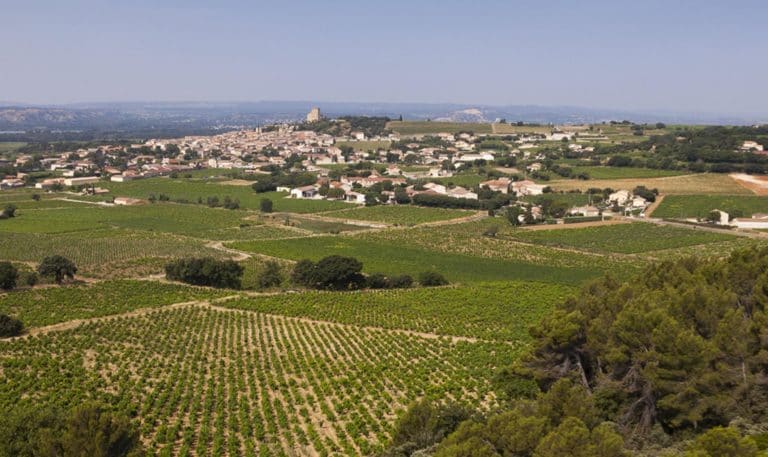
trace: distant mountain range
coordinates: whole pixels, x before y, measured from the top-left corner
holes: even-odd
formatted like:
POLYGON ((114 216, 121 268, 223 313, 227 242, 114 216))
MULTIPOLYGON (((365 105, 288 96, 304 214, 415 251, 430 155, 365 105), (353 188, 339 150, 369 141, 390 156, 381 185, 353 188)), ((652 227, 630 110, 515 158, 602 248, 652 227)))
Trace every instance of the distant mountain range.
POLYGON ((768 122, 768 116, 758 117, 692 113, 625 111, 563 106, 508 105, 504 106, 409 103, 355 103, 292 101, 261 101, 257 102, 228 103, 174 102, 87 103, 47 106, 0 103, 0 133, 40 130, 109 132, 113 135, 132 132, 150 136, 154 133, 185 134, 213 130, 256 126, 274 122, 302 120, 311 107, 318 106, 326 116, 358 115, 402 117, 406 120, 425 120, 463 122, 492 122, 499 119, 546 124, 568 124, 591 123, 614 120, 627 120, 641 123, 663 122, 667 123, 745 125, 768 122))

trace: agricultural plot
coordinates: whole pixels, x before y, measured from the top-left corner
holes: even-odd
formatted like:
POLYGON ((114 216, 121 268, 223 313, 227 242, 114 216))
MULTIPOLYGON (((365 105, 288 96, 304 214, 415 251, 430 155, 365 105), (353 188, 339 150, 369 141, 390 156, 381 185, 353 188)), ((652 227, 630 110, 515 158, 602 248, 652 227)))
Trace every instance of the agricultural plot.
MULTIPOLYGON (((387 230, 355 234, 355 238, 379 243, 418 248, 432 252, 443 253, 448 258, 454 255, 505 261, 518 265, 518 269, 507 271, 508 276, 513 278, 527 270, 519 264, 544 265, 561 269, 569 269, 574 278, 587 278, 609 271, 630 274, 645 266, 643 261, 621 255, 608 255, 586 252, 576 255, 572 252, 554 247, 520 242, 511 235, 516 231, 504 218, 499 217, 458 224, 430 227, 419 227, 407 230, 387 230), (490 230, 495 231, 495 236, 484 235, 490 230)), ((551 281, 553 279, 530 277, 534 280, 551 281)))
POLYGON ((474 213, 469 211, 434 208, 429 208, 407 205, 398 205, 396 206, 380 206, 360 207, 347 210, 335 211, 326 214, 326 215, 337 218, 379 222, 397 225, 414 225, 422 223, 441 221, 454 219, 469 216, 474 213))
POLYGON ((734 236, 684 228, 658 225, 638 222, 638 223, 611 225, 563 230, 538 230, 534 231, 521 229, 511 235, 520 240, 540 244, 569 247, 594 251, 622 253, 626 254, 678 248, 688 246, 699 245, 732 240, 734 236))
POLYGON ((278 192, 256 193, 248 186, 226 184, 227 181, 212 180, 153 178, 123 183, 106 182, 98 184, 102 187, 109 188, 113 196, 122 196, 146 199, 151 194, 165 194, 172 200, 185 200, 192 203, 200 201, 205 202, 209 196, 217 196, 221 202, 227 196, 239 200, 241 207, 248 209, 258 209, 262 199, 267 198, 272 199, 274 206, 274 211, 283 212, 309 213, 337 209, 348 208, 350 204, 338 201, 294 199, 287 198, 288 193, 278 192))
POLYGON ((160 306, 196 300, 218 298, 231 295, 233 291, 219 291, 211 289, 151 281, 115 280, 101 282, 91 285, 75 285, 18 291, 0 295, 0 312, 18 317, 29 328, 44 326, 77 319, 91 318, 123 313, 143 308, 160 306))
POLYGON ((733 179, 727 175, 714 173, 696 174, 655 178, 609 179, 571 180, 555 180, 546 182, 553 190, 562 191, 580 190, 585 191, 591 188, 600 188, 625 189, 630 190, 639 185, 643 185, 651 189, 657 188, 660 193, 668 195, 752 195, 751 191, 741 186, 733 179))
POLYGON ((517 343, 528 340, 528 327, 540 319, 558 303, 577 291, 569 286, 530 282, 510 281, 495 283, 480 283, 466 286, 347 292, 341 293, 315 291, 291 294, 242 298, 223 302, 222 306, 347 324, 494 340, 502 340, 517 343))
POLYGON ((690 173, 686 171, 657 169, 630 167, 589 166, 578 166, 572 167, 575 175, 582 173, 587 173, 591 179, 601 180, 604 179, 619 179, 642 178, 654 178, 684 175, 690 173))
POLYGON ((653 213, 653 217, 668 218, 706 218, 712 210, 717 209, 731 213, 738 211, 745 217, 750 217, 755 213, 768 213, 768 197, 749 195, 714 196, 710 195, 668 195, 653 213))
POLYGON ((114 318, 24 340, 3 343, 0 407, 5 411, 52 404, 68 407, 95 399, 115 405, 118 410, 137 413, 142 437, 151 455, 278 455, 370 455, 381 451, 391 436, 397 413, 413 400, 423 396, 458 400, 487 410, 496 404, 487 375, 519 355, 519 349, 505 343, 472 342, 413 335, 396 331, 312 322, 251 312, 192 307, 158 310, 140 316, 114 318))
POLYGON ((392 130, 403 136, 416 135, 422 135, 442 133, 456 133, 464 131, 470 131, 479 134, 488 134, 493 133, 491 124, 471 123, 445 122, 417 121, 391 121, 387 123, 387 128, 392 130))
POLYGON ((184 237, 148 232, 135 232, 120 230, 95 230, 62 234, 30 233, 3 233, 0 237, 0 259, 7 260, 37 263, 46 256, 54 254, 62 255, 74 261, 79 269, 78 274, 94 277, 109 278, 115 275, 123 275, 127 265, 129 270, 139 267, 139 271, 156 273, 162 271, 161 265, 142 263, 147 258, 165 258, 191 256, 211 256, 219 258, 228 256, 220 251, 206 247, 202 241, 184 237))
POLYGON ((511 260, 454 253, 447 255, 438 244, 444 244, 448 241, 432 237, 433 246, 423 247, 409 241, 412 230, 386 230, 395 237, 391 240, 380 238, 375 240, 354 236, 337 237, 329 236, 319 236, 286 240, 271 240, 256 242, 244 242, 228 243, 227 247, 293 260, 308 258, 315 260, 333 254, 357 257, 363 264, 366 273, 409 274, 415 277, 421 272, 431 270, 440 272, 453 282, 474 282, 518 279, 569 284, 576 284, 602 274, 602 269, 593 265, 586 265, 578 269, 541 263, 530 260, 511 260))

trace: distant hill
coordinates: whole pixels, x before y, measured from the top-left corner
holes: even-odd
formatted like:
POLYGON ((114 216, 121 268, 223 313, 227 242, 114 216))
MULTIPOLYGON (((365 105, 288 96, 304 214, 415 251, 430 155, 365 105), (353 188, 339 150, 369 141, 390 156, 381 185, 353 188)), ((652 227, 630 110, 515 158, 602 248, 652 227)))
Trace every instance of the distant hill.
POLYGON ((304 101, 260 101, 237 103, 172 102, 89 103, 49 106, 13 105, 0 107, 0 133, 11 131, 49 130, 87 132, 91 136, 172 136, 251 127, 275 122, 303 120, 310 107, 319 106, 325 116, 386 116, 396 120, 401 116, 407 120, 428 120, 452 122, 491 122, 497 119, 504 119, 508 121, 545 124, 590 123, 614 120, 629 120, 635 122, 657 122, 693 124, 754 124, 768 121, 768 115, 764 118, 690 113, 657 113, 572 107, 515 105, 502 106, 410 103, 351 103, 304 101))

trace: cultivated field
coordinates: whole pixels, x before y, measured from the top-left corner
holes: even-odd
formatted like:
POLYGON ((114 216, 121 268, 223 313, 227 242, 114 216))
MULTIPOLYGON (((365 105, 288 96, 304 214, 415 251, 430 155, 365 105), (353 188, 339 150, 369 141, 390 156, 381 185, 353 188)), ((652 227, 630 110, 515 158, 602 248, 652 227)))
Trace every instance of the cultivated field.
POLYGON ((554 189, 563 191, 576 190, 585 191, 590 188, 604 188, 632 190, 635 186, 643 185, 651 189, 658 189, 660 193, 671 195, 689 194, 702 195, 752 195, 749 190, 741 186, 726 174, 706 173, 704 174, 696 174, 655 178, 609 179, 571 180, 553 180, 545 183, 554 189))
POLYGON ((466 131, 470 131, 479 134, 488 134, 493 133, 491 124, 471 123, 441 122, 421 121, 391 121, 387 124, 387 128, 392 130, 403 136, 422 135, 442 133, 456 133, 466 131))
POLYGON ((30 403, 73 406, 91 398, 106 401, 139 417, 142 438, 153 455, 368 455, 382 449, 389 439, 397 413, 416 397, 455 398, 486 409, 496 403, 486 373, 513 360, 519 349, 506 343, 461 341, 397 331, 308 321, 251 312, 222 310, 192 305, 90 323, 71 330, 42 334, 34 339, 3 343, 3 382, 0 386, 0 408, 26 408, 30 403), (35 398, 26 397, 30 385, 35 385, 35 398))
POLYGON ((670 218, 688 218, 693 217, 706 218, 712 210, 717 209, 728 212, 740 211, 744 217, 749 217, 754 213, 768 213, 768 197, 764 197, 752 195, 735 195, 725 196, 703 195, 670 195, 665 197, 659 206, 653 213, 653 217, 670 218))
POLYGON ((469 216, 475 213, 469 211, 419 207, 407 205, 399 205, 397 206, 379 206, 361 207, 352 209, 323 213, 325 215, 337 218, 379 222, 396 225, 413 225, 423 223, 455 219, 469 216))
POLYGON ((524 241, 553 246, 570 247, 599 252, 603 251, 630 254, 713 243, 732 240, 735 236, 668 226, 663 226, 647 223, 639 222, 635 223, 611 225, 565 230, 518 230, 511 235, 515 238, 524 241))
POLYGON ((592 180, 601 180, 606 179, 610 180, 617 179, 623 179, 654 178, 685 175, 690 172, 684 171, 628 167, 590 166, 577 166, 572 167, 574 174, 587 173, 592 180))

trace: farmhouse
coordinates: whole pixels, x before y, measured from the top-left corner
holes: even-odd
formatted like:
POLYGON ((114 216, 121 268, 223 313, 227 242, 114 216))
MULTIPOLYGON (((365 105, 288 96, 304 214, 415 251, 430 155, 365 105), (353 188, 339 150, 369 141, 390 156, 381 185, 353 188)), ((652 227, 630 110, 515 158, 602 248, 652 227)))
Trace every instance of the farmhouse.
POLYGON ((509 178, 504 178, 493 180, 485 181, 480 183, 480 188, 487 186, 491 190, 496 192, 500 192, 504 194, 508 194, 510 186, 512 182, 509 178))
POLYGON ((534 195, 539 195, 543 194, 545 186, 537 184, 530 180, 525 180, 521 181, 517 181, 512 183, 512 190, 514 194, 519 196, 534 195))
POLYGON ((67 178, 63 180, 64 185, 69 186, 77 186, 95 183, 101 179, 96 176, 88 176, 90 177, 67 178))
POLYGON ((313 185, 309 185, 292 189, 290 192, 290 198, 307 199, 320 198, 317 187, 313 185))
POLYGON ((595 217, 600 215, 600 211, 597 207, 593 206, 582 206, 578 207, 573 207, 568 213, 575 216, 595 217))

